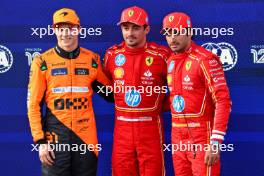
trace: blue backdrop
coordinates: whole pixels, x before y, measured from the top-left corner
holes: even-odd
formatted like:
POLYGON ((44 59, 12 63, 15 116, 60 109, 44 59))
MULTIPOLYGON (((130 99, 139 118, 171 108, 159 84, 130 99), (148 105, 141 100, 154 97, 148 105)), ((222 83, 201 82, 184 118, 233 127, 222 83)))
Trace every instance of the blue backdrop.
MULTIPOLYGON (((233 35, 199 35, 194 38, 198 44, 212 43, 206 47, 212 46, 220 53, 225 47, 230 53, 232 69, 225 72, 230 89, 233 105, 228 131, 225 142, 234 144, 234 152, 222 152, 222 164, 221 169, 224 176, 264 175, 264 149, 264 116, 263 100, 264 76, 264 34, 264 0, 169 0, 147 1, 136 0, 132 1, 110 0, 91 0, 87 1, 79 0, 72 1, 60 0, 52 1, 34 0, 0 0, 0 58, 2 53, 7 53, 7 47, 13 56, 13 64, 9 53, 6 58, 8 63, 0 59, 0 157, 0 175, 40 175, 40 164, 37 152, 31 152, 31 145, 32 141, 26 112, 26 102, 29 66, 31 57, 54 46, 56 41, 54 36, 40 36, 33 32, 38 27, 47 28, 52 22, 52 15, 55 10, 64 7, 74 8, 80 16, 82 26, 90 31, 86 37, 82 34, 80 41, 82 46, 97 52, 102 56, 107 48, 114 44, 122 41, 120 30, 116 25, 119 19, 122 9, 133 5, 137 5, 144 8, 148 12, 151 26, 151 32, 148 37, 149 40, 165 44, 165 38, 159 34, 163 17, 167 14, 174 11, 182 11, 187 13, 191 16, 194 27, 223 28, 233 28, 233 35), (4 69, 11 65, 10 70, 4 69)), ((103 148, 99 158, 98 175, 103 176, 111 175, 111 162, 112 136, 114 123, 113 106, 105 102, 95 94, 94 102, 98 131, 99 142, 103 148)), ((170 143, 170 115, 165 113, 165 130, 166 142, 170 143)), ((173 175, 172 163, 170 153, 166 151, 166 161, 167 175, 173 175)))

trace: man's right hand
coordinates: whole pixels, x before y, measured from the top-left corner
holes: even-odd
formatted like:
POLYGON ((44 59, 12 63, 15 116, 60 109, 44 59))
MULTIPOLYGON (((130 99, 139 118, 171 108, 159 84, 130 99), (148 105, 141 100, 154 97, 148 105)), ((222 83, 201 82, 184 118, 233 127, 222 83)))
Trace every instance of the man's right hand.
POLYGON ((46 144, 40 144, 39 149, 39 157, 41 162, 46 165, 51 165, 49 166, 53 165, 55 157, 54 151, 52 149, 51 151, 50 144, 48 143, 46 144))

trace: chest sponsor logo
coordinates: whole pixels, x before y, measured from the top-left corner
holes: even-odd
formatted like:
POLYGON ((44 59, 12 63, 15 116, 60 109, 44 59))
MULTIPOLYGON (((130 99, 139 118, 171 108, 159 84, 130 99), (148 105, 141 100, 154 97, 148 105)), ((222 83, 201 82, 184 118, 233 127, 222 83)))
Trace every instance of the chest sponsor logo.
POLYGON ((54 102, 54 109, 57 110, 71 109, 71 106, 74 110, 87 109, 88 107, 88 99, 86 98, 77 98, 71 99, 68 98, 64 99, 55 99, 54 102))
POLYGON ((131 91, 126 92, 125 97, 125 101, 128 106, 133 107, 137 107, 141 102, 141 96, 139 92, 135 90, 131 90, 131 91))
POLYGON ((175 65, 175 61, 171 61, 168 68, 168 73, 171 73, 175 65))
POLYGON ((153 75, 151 71, 150 70, 146 70, 148 71, 145 71, 143 75, 145 75, 141 77, 142 83, 143 84, 149 85, 153 84, 154 77, 153 79, 152 75, 153 75))
POLYGON ((192 63, 192 61, 187 61, 185 67, 186 71, 189 71, 191 67, 192 63))
POLYGON ((122 68, 116 68, 114 71, 114 75, 116 79, 120 79, 123 78, 124 74, 124 69, 122 68))
POLYGON ((62 63, 54 63, 53 62, 52 67, 62 66, 65 66, 67 64, 64 62, 60 62, 62 63))
POLYGON ((153 76, 152 75, 152 72, 151 74, 150 70, 147 70, 144 74, 144 76, 149 77, 153 76))
POLYGON ((89 75, 89 69, 85 68, 75 68, 75 75, 89 75))
POLYGON ((190 80, 190 78, 187 74, 184 78, 185 83, 186 82, 189 82, 190 80))
POLYGON ((89 92, 89 91, 88 87, 75 87, 69 86, 67 87, 58 87, 52 88, 52 93, 65 93, 69 92, 84 93, 89 92))
POLYGON ((154 60, 153 57, 148 56, 148 57, 145 58, 145 62, 147 66, 151 66, 152 65, 154 60))
POLYGON ((172 102, 173 107, 175 111, 179 113, 183 111, 185 107, 185 102, 183 97, 179 95, 175 95, 172 102))
POLYGON ((68 72, 67 68, 55 68, 57 69, 52 69, 51 72, 52 76, 54 76, 67 75, 68 73, 68 72))
POLYGON ((126 61, 126 57, 122 54, 118 54, 115 58, 115 62, 116 66, 123 66, 124 65, 126 61))
POLYGON ((193 90, 193 82, 191 82, 191 78, 187 75, 186 75, 183 80, 185 80, 181 83, 183 84, 183 89, 188 90, 193 90))

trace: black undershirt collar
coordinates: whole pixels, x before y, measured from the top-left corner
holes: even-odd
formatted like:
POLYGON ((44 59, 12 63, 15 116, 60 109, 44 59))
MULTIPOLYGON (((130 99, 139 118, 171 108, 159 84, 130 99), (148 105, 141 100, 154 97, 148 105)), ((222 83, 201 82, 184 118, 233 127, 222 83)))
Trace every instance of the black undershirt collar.
POLYGON ((74 50, 72 52, 68 52, 64 50, 57 45, 56 45, 54 49, 55 49, 56 53, 60 56, 67 59, 74 59, 78 57, 80 53, 80 48, 79 46, 74 50))

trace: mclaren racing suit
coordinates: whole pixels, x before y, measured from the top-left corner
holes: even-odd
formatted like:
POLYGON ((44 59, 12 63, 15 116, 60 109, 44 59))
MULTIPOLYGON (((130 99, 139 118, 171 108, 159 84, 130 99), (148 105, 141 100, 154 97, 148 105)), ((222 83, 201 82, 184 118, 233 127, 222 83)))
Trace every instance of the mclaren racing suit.
POLYGON ((171 51, 166 48, 153 43, 147 43, 144 47, 136 49, 128 48, 123 41, 122 44, 114 46, 107 50, 105 57, 105 71, 107 75, 112 81, 116 90, 114 91, 115 103, 115 119, 114 140, 112 158, 113 175, 134 175, 157 176, 164 175, 164 162, 162 145, 163 141, 163 136, 161 118, 162 105, 166 91, 166 61, 171 51))
POLYGON ((168 73, 167 80, 170 91, 170 95, 172 118, 172 144, 174 145, 173 158, 175 174, 178 176, 188 176, 192 175, 197 176, 204 176, 209 174, 214 175, 220 175, 220 161, 213 165, 212 168, 205 165, 204 160, 205 153, 204 148, 195 150, 194 145, 181 151, 180 150, 181 145, 194 144, 200 144, 206 148, 206 144, 210 144, 210 140, 216 140, 221 143, 224 139, 224 136, 226 132, 229 116, 231 109, 231 103, 229 93, 221 63, 218 57, 205 49, 193 43, 192 42, 190 49, 184 53, 174 54, 168 59, 168 73))
POLYGON ((97 81, 105 85, 110 85, 109 81, 102 71, 99 56, 91 51, 79 47, 71 53, 67 52, 56 46, 33 60, 30 72, 30 80, 28 88, 28 114, 31 130, 33 137, 35 143, 44 143, 48 141, 54 144, 68 144, 71 148, 61 149, 55 148, 55 163, 51 166, 42 165, 42 174, 51 176, 56 175, 76 175, 80 176, 89 175, 96 175, 97 161, 98 152, 102 149, 97 140, 96 125, 92 103, 92 82, 97 81), (46 102, 46 118, 44 123, 42 123, 41 112, 41 102, 46 102))

